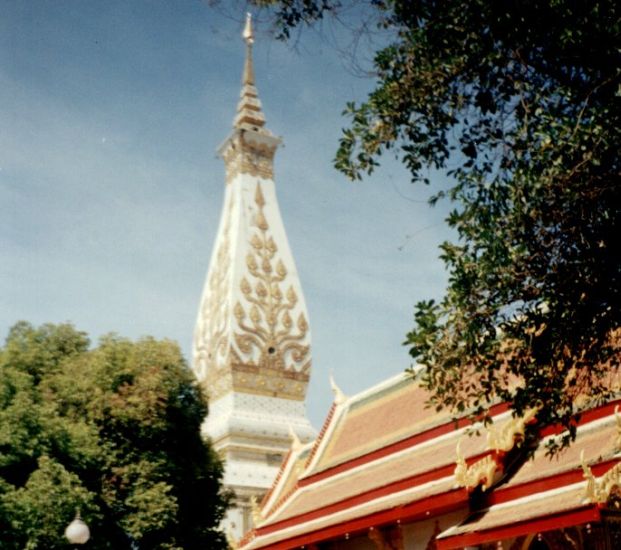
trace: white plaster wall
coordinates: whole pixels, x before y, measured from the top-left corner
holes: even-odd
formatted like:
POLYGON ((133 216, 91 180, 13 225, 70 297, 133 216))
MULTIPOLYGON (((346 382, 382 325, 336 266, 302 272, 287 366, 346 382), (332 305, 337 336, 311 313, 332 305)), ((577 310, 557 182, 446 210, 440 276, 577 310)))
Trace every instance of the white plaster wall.
POLYGON ((290 440, 289 425, 303 443, 314 439, 316 433, 306 417, 305 402, 266 396, 247 394, 232 392, 211 404, 209 414, 203 425, 202 431, 216 443, 222 438, 231 434, 268 439, 273 438, 277 440, 290 440))

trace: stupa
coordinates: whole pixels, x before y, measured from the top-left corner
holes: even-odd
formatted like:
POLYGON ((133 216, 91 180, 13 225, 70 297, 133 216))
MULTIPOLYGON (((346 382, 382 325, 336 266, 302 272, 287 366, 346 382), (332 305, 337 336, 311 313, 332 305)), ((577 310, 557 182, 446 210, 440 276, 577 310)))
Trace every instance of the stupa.
POLYGON ((254 38, 251 18, 248 14, 243 35, 246 46, 241 95, 231 133, 218 150, 227 170, 223 209, 200 304, 193 342, 193 368, 209 399, 209 413, 202 430, 225 461, 224 486, 236 493, 235 505, 226 518, 224 528, 233 538, 238 538, 252 526, 253 503, 260 500, 272 484, 292 441, 308 442, 315 437, 315 432, 306 416, 305 399, 311 366, 310 332, 307 311, 298 275, 278 206, 274 180, 273 157, 282 140, 267 129, 255 82, 252 53, 254 38))

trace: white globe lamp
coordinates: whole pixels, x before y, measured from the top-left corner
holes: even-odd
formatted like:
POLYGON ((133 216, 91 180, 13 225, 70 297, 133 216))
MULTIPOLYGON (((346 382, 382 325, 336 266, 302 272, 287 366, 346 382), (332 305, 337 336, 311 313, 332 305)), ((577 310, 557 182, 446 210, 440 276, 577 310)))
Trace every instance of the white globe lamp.
POLYGON ((74 520, 69 524, 65 530, 65 536, 71 544, 84 544, 90 539, 90 531, 86 523, 80 518, 80 515, 78 511, 74 520))

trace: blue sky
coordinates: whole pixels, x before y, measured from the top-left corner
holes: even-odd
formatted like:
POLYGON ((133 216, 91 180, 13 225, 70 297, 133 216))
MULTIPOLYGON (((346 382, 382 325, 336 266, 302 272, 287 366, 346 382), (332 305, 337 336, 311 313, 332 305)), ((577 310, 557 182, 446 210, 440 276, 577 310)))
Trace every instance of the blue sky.
MULTIPOLYGON (((94 339, 111 331, 134 339, 146 335, 176 339, 189 359, 194 322, 223 198, 225 168, 214 152, 230 131, 240 88, 244 49, 240 36, 244 14, 232 18, 200 1, 99 1, 87 0, 0 2, 0 334, 22 318, 35 324, 70 321, 94 339)), ((413 186, 399 163, 389 158, 373 177, 353 185, 331 167, 340 129, 347 124, 340 114, 348 100, 364 98, 374 82, 353 74, 349 63, 328 39, 313 32, 303 32, 295 48, 273 40, 259 21, 255 46, 255 77, 269 128, 285 140, 274 165, 279 203, 308 304, 313 342, 313 370, 307 404, 310 419, 318 429, 332 400, 328 380, 331 371, 344 392, 351 395, 411 365, 402 342, 411 325, 414 302, 440 296, 447 281, 436 245, 449 236, 443 222, 447 208, 427 206, 428 189, 413 186)))

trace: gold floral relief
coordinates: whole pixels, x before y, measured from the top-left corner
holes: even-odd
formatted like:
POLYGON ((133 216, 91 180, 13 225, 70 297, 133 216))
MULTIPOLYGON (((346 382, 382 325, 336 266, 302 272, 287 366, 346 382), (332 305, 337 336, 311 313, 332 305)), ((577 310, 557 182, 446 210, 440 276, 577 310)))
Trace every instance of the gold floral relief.
POLYGON ((204 385, 210 399, 216 399, 232 388, 232 380, 230 374, 226 374, 227 336, 226 326, 229 313, 229 305, 227 299, 227 281, 230 275, 231 265, 230 242, 230 215, 233 204, 231 200, 228 207, 227 223, 223 232, 223 237, 216 254, 215 263, 209 274, 207 299, 202 308, 201 315, 201 332, 197 349, 198 360, 204 364, 206 375, 204 381, 204 385))
MULTIPOLYGON (((264 212, 265 200, 259 184, 257 184, 254 200, 258 208, 255 220, 256 230, 250 238, 250 249, 245 259, 249 277, 241 278, 240 287, 243 299, 234 305, 233 313, 241 331, 235 334, 235 343, 245 360, 240 363, 255 364, 262 370, 266 369, 274 373, 283 371, 299 374, 297 382, 307 382, 310 369, 310 348, 307 343, 308 323, 303 312, 295 314, 298 297, 292 285, 286 285, 288 274, 286 267, 278 255, 278 247, 269 231, 269 226, 264 212), (251 358, 259 352, 258 362, 253 363, 251 358)), ((281 381, 284 385, 289 384, 290 378, 286 378, 281 381)), ((296 385, 290 384, 292 389, 296 385)))
POLYGON ((244 139, 243 133, 232 139, 223 154, 226 170, 226 182, 228 183, 234 179, 239 173, 246 173, 256 177, 260 177, 266 179, 273 179, 273 161, 276 149, 276 145, 267 145, 244 139))
POLYGON ((236 391, 258 395, 277 397, 300 401, 304 399, 309 378, 308 372, 300 372, 293 370, 285 370, 267 367, 261 367, 255 363, 242 359, 232 345, 230 355, 232 367, 233 387, 236 391))

